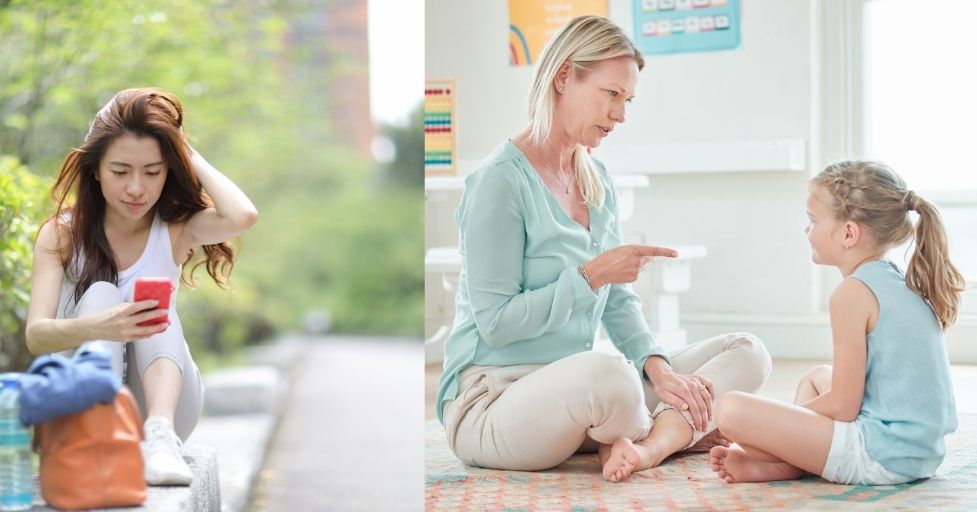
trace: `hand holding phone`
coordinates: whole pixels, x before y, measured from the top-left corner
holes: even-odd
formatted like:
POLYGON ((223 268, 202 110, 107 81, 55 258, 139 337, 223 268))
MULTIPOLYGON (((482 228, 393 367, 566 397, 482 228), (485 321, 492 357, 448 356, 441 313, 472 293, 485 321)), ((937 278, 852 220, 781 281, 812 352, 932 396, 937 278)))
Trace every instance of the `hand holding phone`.
MULTIPOLYGON (((158 301, 157 309, 160 308, 169 309, 171 293, 174 287, 169 278, 161 277, 145 277, 137 279, 134 285, 133 300, 136 302, 144 300, 154 299, 158 301)), ((137 323, 138 326, 145 326, 168 322, 168 315, 137 323)))

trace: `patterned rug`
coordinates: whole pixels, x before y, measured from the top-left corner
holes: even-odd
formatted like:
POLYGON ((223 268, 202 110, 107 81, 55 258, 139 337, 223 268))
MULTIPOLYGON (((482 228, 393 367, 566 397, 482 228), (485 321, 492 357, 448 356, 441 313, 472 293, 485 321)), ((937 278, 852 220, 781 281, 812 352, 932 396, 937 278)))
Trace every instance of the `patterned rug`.
POLYGON ((929 480, 894 486, 847 486, 831 484, 812 475, 796 481, 730 485, 720 481, 709 468, 706 454, 680 455, 668 459, 660 467, 634 474, 626 483, 612 484, 601 479, 597 454, 577 455, 558 467, 544 472, 525 472, 489 470, 463 466, 448 449, 443 429, 436 420, 427 421, 425 435, 426 511, 467 511, 500 510, 504 511, 563 510, 578 512, 608 510, 806 510, 922 510, 973 511, 977 506, 977 415, 961 415, 958 431, 947 438, 948 455, 935 477, 929 480))

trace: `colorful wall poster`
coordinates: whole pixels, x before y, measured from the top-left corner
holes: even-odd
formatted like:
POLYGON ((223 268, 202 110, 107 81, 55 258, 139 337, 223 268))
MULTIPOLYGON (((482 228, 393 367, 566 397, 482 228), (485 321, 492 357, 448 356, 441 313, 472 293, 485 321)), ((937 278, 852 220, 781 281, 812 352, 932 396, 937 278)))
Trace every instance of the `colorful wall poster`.
POLYGON ((589 15, 608 16, 608 0, 509 0, 509 61, 512 66, 534 65, 547 41, 557 29, 576 16, 589 15))
POLYGON ((455 88, 453 79, 445 80, 427 80, 425 84, 424 105, 424 144, 425 176, 453 174, 455 170, 456 157, 455 130, 456 126, 455 111, 455 88))
POLYGON ((740 43, 740 17, 739 0, 633 0, 634 41, 644 54, 667 54, 671 53, 711 51, 736 48, 740 43))

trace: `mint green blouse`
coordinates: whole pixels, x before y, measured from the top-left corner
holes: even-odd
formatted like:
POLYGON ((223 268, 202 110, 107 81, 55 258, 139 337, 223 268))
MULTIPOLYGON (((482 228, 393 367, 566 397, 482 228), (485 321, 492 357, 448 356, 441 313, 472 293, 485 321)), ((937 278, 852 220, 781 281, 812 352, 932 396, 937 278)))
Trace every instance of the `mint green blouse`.
POLYGON ((459 226, 462 263, 453 329, 444 346, 444 370, 440 379, 436 407, 439 420, 443 420, 443 405, 458 395, 458 374, 469 365, 503 366, 521 364, 547 364, 579 352, 592 350, 598 320, 602 322, 613 344, 632 362, 641 377, 646 358, 655 355, 668 359, 642 316, 639 299, 629 285, 606 285, 594 293, 579 273, 576 267, 621 244, 620 226, 617 217, 616 193, 602 162, 596 164, 606 192, 603 207, 589 209, 590 231, 571 219, 554 198, 528 160, 510 140, 498 146, 465 181, 465 189, 455 217, 459 226))

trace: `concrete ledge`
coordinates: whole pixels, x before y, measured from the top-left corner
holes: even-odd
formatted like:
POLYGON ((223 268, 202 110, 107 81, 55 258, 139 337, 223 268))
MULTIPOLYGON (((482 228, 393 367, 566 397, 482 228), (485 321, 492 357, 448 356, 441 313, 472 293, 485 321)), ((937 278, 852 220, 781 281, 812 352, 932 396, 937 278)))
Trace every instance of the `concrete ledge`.
MULTIPOLYGON (((144 510, 183 512, 221 512, 221 500, 216 452, 212 448, 188 445, 183 447, 183 455, 194 475, 192 484, 188 487, 149 487, 147 498, 142 507, 133 507, 102 509, 95 510, 114 511, 146 511, 144 510)), ((56 509, 47 506, 40 492, 39 485, 35 485, 35 493, 34 510, 52 511, 56 509)))
POLYGON ((284 386, 278 369, 274 366, 262 365, 221 370, 213 373, 203 379, 206 390, 204 397, 204 411, 209 416, 217 416, 262 413, 277 413, 283 402, 284 386))
POLYGON ((285 335, 273 343, 251 346, 246 348, 246 357, 250 365, 270 365, 279 369, 283 374, 287 374, 294 368, 300 357, 307 349, 308 344, 312 338, 302 334, 293 333, 285 335))
POLYGON ((219 458, 220 490, 223 511, 234 512, 246 510, 250 496, 252 484, 261 468, 267 444, 272 435, 277 419, 273 414, 251 414, 247 415, 219 416, 203 418, 198 425, 189 439, 185 449, 199 445, 211 447, 217 452, 219 458))

